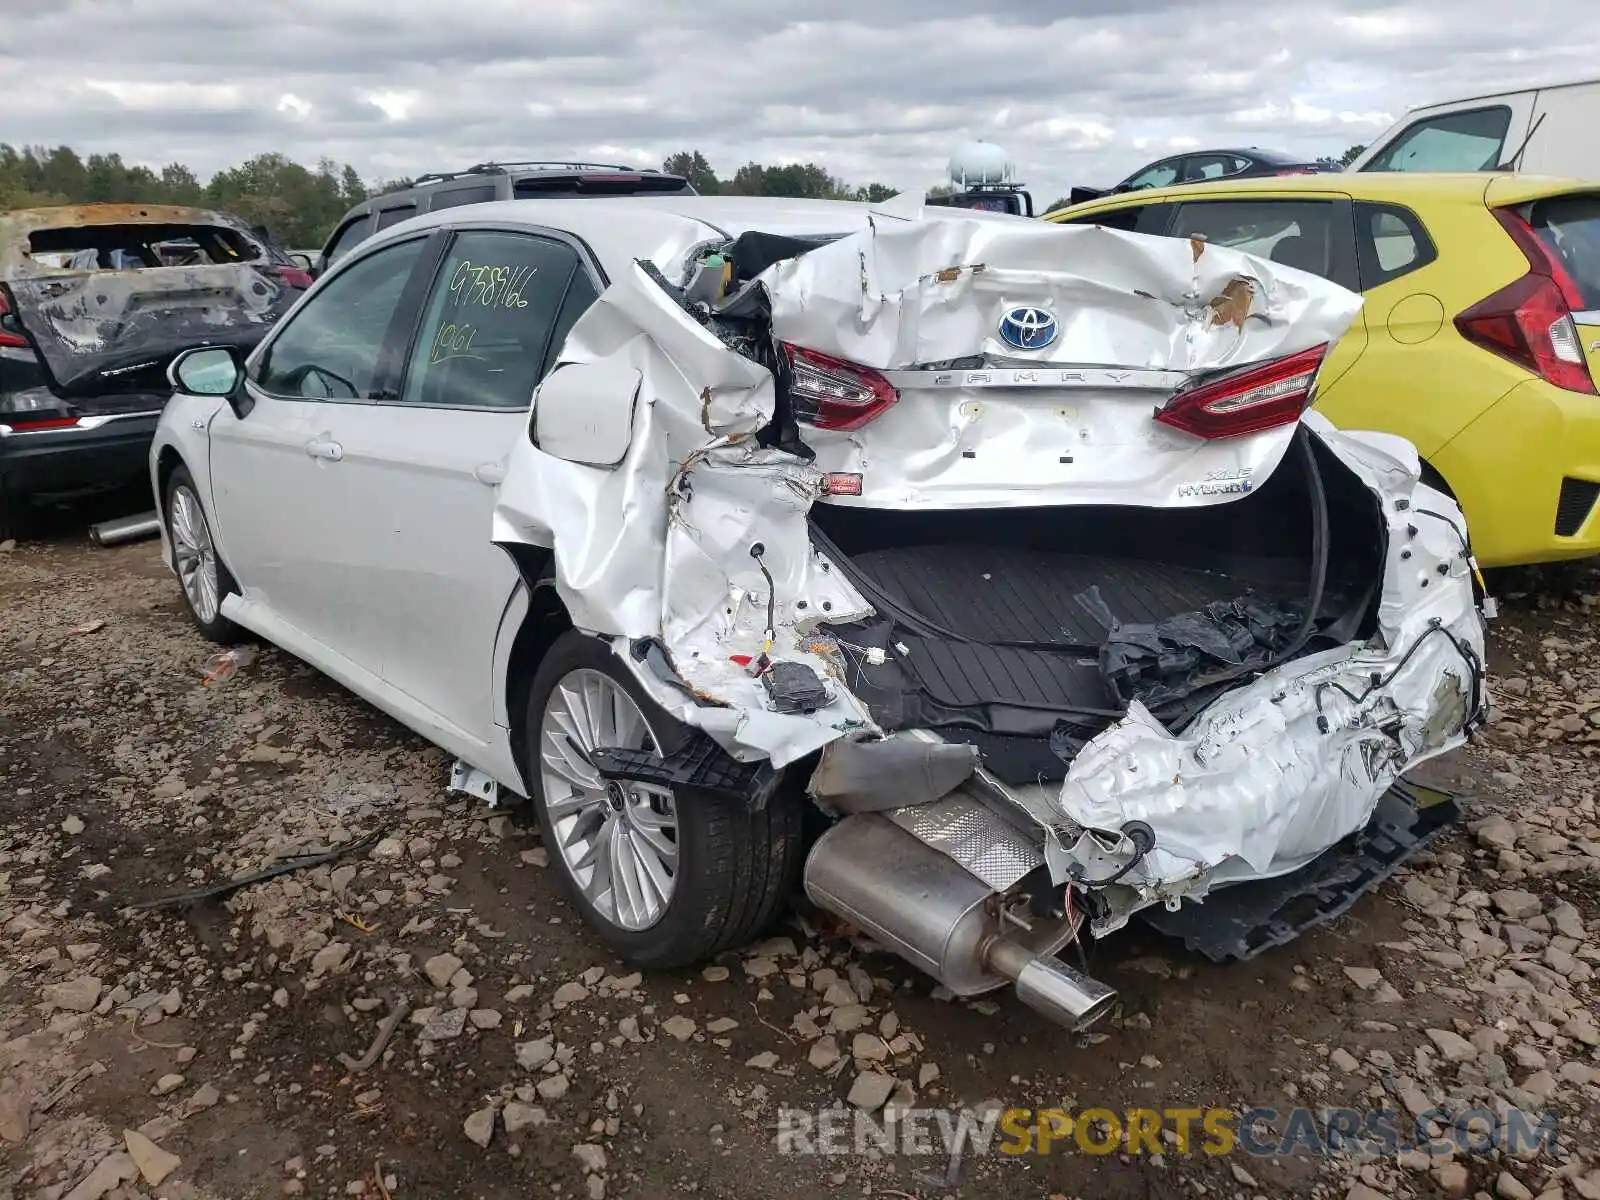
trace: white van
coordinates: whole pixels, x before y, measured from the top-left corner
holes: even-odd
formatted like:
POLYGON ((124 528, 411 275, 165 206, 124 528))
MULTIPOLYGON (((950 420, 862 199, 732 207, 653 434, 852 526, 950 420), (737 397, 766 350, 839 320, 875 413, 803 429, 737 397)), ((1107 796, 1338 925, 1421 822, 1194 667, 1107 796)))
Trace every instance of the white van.
POLYGON ((1460 172, 1497 169, 1600 180, 1600 79, 1563 84, 1490 94, 1415 108, 1371 144, 1347 169, 1354 171, 1460 172))

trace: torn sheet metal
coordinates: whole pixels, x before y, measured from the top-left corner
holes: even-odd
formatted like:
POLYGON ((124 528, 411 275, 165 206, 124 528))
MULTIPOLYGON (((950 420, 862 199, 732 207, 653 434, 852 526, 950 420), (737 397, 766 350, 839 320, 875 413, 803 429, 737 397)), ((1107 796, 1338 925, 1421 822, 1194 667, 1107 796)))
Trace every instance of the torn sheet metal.
POLYGON ((623 655, 655 700, 686 723, 701 727, 739 759, 769 758, 780 767, 848 732, 875 728, 845 685, 837 647, 809 631, 825 620, 854 620, 871 613, 866 603, 811 545, 805 516, 821 491, 822 473, 792 454, 760 447, 749 435, 772 419, 775 380, 767 369, 732 351, 682 310, 643 266, 614 282, 572 330, 562 362, 605 362, 633 368, 643 376, 631 445, 621 465, 610 470, 562 461, 524 439, 513 448, 495 511, 493 538, 498 543, 525 541, 552 548, 557 590, 577 627, 619 640, 656 639, 663 645, 672 674, 664 679, 626 651, 623 655), (810 714, 775 712, 764 684, 749 669, 764 650, 771 659, 803 664, 832 685, 833 700, 810 714))
POLYGON ((1126 718, 1089 741, 1077 755, 1053 804, 1058 822, 1045 850, 1054 878, 1099 880, 1128 867, 1118 886, 1136 891, 1098 933, 1117 927, 1135 908, 1235 881, 1274 877, 1297 869, 1367 822, 1383 793, 1405 770, 1463 744, 1466 724, 1483 705, 1484 625, 1475 603, 1461 511, 1449 498, 1420 483, 1416 453, 1399 438, 1338 431, 1314 413, 1305 422, 1380 499, 1389 535, 1376 638, 1294 660, 1220 697, 1175 736, 1135 702, 1126 718), (1153 828, 1157 846, 1142 858, 1117 832, 1132 820, 1153 828))
POLYGON ((1221 247, 1106 229, 1022 221, 874 220, 871 229, 777 264, 756 281, 769 293, 776 338, 883 371, 901 398, 863 429, 849 432, 807 431, 819 468, 862 477, 861 496, 838 502, 869 507, 1003 507, 1027 504, 1144 504, 1173 507, 1227 503, 1267 477, 1281 460, 1294 431, 1290 425, 1250 437, 1202 440, 1152 422, 1149 414, 1193 375, 1279 357, 1338 340, 1359 310, 1360 297, 1322 278, 1221 247), (1054 331, 1038 349, 1019 349, 1003 336, 1008 315, 1021 312, 1054 331))

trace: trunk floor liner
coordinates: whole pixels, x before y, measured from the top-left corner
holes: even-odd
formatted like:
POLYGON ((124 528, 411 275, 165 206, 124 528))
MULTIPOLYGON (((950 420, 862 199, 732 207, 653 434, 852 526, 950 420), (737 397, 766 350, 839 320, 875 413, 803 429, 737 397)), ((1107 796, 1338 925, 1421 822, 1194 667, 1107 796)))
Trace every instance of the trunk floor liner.
MULTIPOLYGON (((929 545, 891 548, 850 555, 852 565, 906 607, 963 636, 985 642, 1027 642, 1077 646, 1095 652, 1110 631, 1076 598, 1094 586, 1115 617, 1124 624, 1151 622, 1247 594, 1284 595, 1304 589, 1253 585, 1236 576, 1123 558, 1058 553, 1005 546, 929 545)), ((949 643, 945 649, 958 658, 986 649, 998 654, 1005 647, 975 647, 949 643)), ((1044 656, 1048 662, 1063 662, 1059 652, 1044 656)), ((1008 659, 1020 651, 1012 650, 1000 656, 1008 659)), ((981 673, 973 682, 982 687, 981 673)))
POLYGON ((928 694, 946 706, 960 708, 1005 705, 1028 708, 1110 708, 1119 702, 1100 672, 1097 659, 1080 651, 1052 651, 901 636, 899 642, 909 652, 904 658, 928 694))

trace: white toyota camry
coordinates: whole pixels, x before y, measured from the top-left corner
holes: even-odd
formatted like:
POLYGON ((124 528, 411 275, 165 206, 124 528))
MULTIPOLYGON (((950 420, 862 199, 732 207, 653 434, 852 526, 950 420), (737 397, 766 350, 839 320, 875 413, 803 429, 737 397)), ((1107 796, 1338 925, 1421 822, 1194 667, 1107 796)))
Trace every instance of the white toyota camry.
POLYGON ((1244 957, 1342 909, 1454 814, 1453 803, 1406 786, 1402 772, 1463 742, 1484 707, 1481 594, 1460 509, 1420 482, 1415 451, 1394 437, 1337 431, 1309 410, 1323 354, 1356 314, 1359 298, 1319 278, 1206 244, 928 208, 696 197, 486 204, 449 210, 387 229, 336 264, 246 359, 221 346, 180 354, 151 458, 166 553, 196 625, 210 639, 267 638, 459 757, 457 784, 479 796, 529 798, 566 888, 607 945, 640 966, 683 965, 753 937, 797 888, 963 995, 1007 985, 1051 1018, 1080 1025, 1105 1011, 1112 993, 1055 957, 1085 930, 1108 934, 1138 912, 1217 957, 1244 957), (1288 917, 1289 900, 1310 896, 1314 917, 1288 917))

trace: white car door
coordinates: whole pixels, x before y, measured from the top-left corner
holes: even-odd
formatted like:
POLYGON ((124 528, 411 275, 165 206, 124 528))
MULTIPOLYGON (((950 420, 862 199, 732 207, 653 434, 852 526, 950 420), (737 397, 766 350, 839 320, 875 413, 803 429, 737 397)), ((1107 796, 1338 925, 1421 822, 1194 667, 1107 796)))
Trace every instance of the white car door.
POLYGON ((568 327, 599 293, 576 246, 556 235, 468 228, 453 233, 425 302, 399 393, 371 405, 346 407, 339 426, 342 472, 356 500, 344 520, 359 547, 364 599, 356 641, 389 687, 432 715, 429 735, 502 779, 495 756, 468 751, 504 746, 504 733, 495 726, 494 642, 519 578, 509 555, 490 541, 495 490, 514 440, 527 436, 530 397, 568 327))
POLYGON ((221 551, 240 584, 245 611, 238 616, 251 627, 281 624, 340 653, 348 655, 351 614, 360 610, 368 583, 349 519, 359 500, 342 465, 339 432, 343 414, 367 408, 399 361, 392 351, 384 361, 407 282, 420 259, 424 237, 381 248, 326 280, 270 337, 251 361, 244 388, 249 403, 242 417, 224 408, 210 424, 212 503, 221 551))

